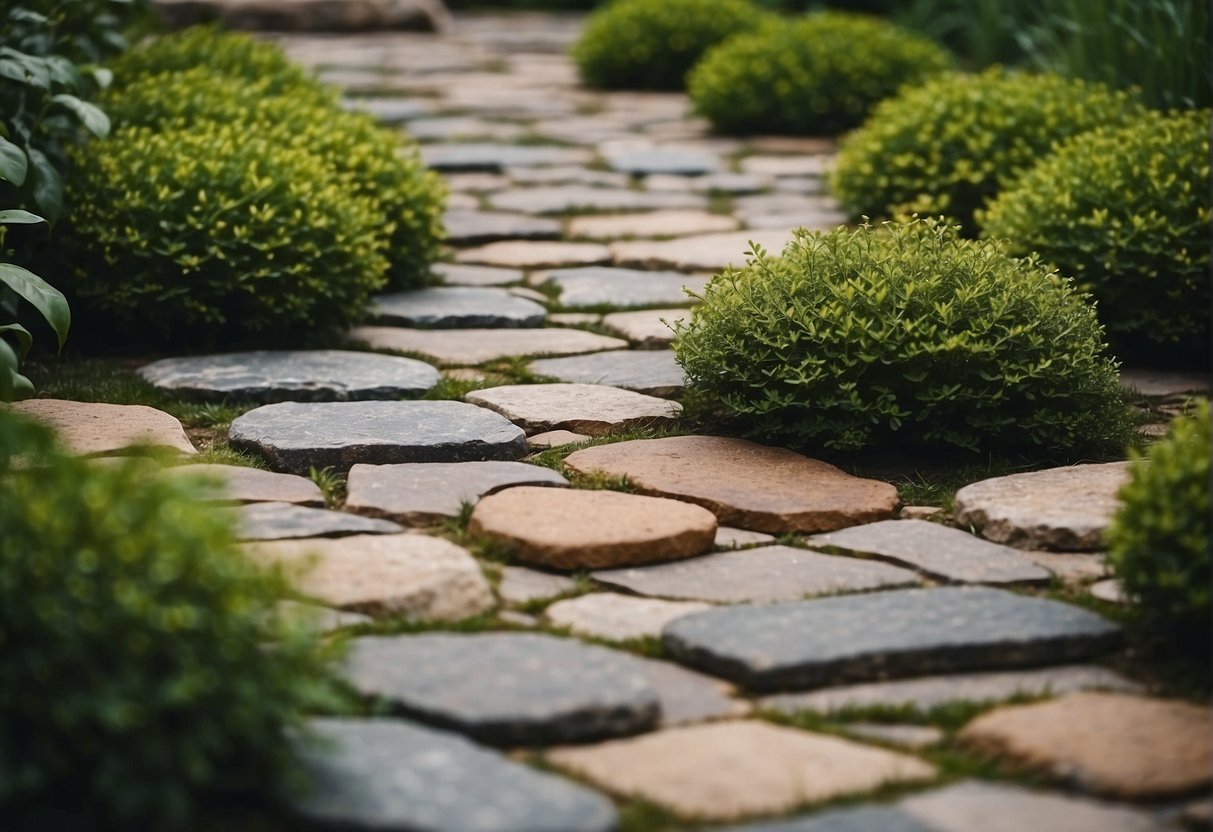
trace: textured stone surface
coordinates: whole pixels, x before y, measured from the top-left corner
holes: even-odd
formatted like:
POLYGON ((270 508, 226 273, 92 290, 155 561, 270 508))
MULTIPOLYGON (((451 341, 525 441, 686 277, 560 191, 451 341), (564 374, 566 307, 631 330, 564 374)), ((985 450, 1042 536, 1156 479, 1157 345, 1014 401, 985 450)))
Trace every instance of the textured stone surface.
POLYGON ((945 738, 944 730, 934 726, 906 724, 866 723, 847 723, 845 727, 846 732, 859 738, 912 749, 919 749, 938 744, 945 738))
POLYGON ((1122 387, 1152 398, 1168 398, 1181 397, 1191 394, 1200 394, 1207 395, 1210 389, 1210 382, 1207 374, 1148 370, 1130 370, 1122 369, 1120 375, 1120 383, 1122 387))
POLYGON ((506 140, 519 138, 526 131, 520 125, 504 122, 491 121, 473 117, 431 117, 414 119, 409 122, 407 133, 419 141, 440 140, 466 140, 470 139, 491 140, 506 140))
POLYGON ((1174 700, 1151 699, 1127 694, 1079 692, 1048 702, 1002 708, 978 717, 961 731, 960 740, 974 747, 1006 756, 1032 767, 1041 768, 1067 784, 1088 791, 1129 799, 1151 799, 1184 794, 1208 787, 1213 780, 1209 763, 1213 755, 1213 713, 1207 703, 1200 705, 1174 700))
POLYGON ((799 176, 809 176, 820 177, 829 171, 833 162, 833 156, 823 153, 818 154, 795 156, 791 155, 767 156, 753 155, 741 160, 739 166, 742 172, 760 175, 769 175, 778 177, 799 176))
POLYGON ((313 787, 292 799, 292 810, 309 819, 333 827, 431 832, 609 832, 616 827, 616 812, 608 800, 588 789, 505 758, 456 735, 392 719, 357 720, 328 718, 311 720, 307 726, 318 741, 301 747, 301 755, 313 787))
POLYGON ((931 778, 935 770, 929 764, 902 754, 860 745, 843 739, 758 722, 740 721, 668 729, 642 737, 608 742, 594 747, 557 749, 546 754, 548 761, 613 793, 641 799, 688 818, 723 821, 787 811, 804 804, 873 789, 883 783, 931 778))
POLYGON ((522 185, 545 184, 574 184, 616 188, 627 187, 630 180, 626 174, 572 166, 557 167, 527 168, 512 168, 505 171, 513 183, 522 185))
POLYGON ((510 461, 481 461, 453 463, 420 463, 389 465, 355 465, 349 471, 346 510, 367 516, 387 518, 408 525, 425 525, 458 515, 464 502, 474 503, 485 495, 516 485, 567 486, 567 479, 548 468, 510 461))
POLYGON ((1090 583, 1108 575, 1109 569, 1103 553, 1063 553, 1026 550, 1024 556, 1038 565, 1048 570, 1064 582, 1070 584, 1090 583))
POLYGON ((276 540, 321 537, 338 537, 359 534, 391 534, 403 531, 397 524, 386 521, 364 518, 341 512, 274 502, 245 504, 228 510, 236 519, 238 538, 245 540, 276 540))
POLYGON ((509 547, 520 561, 560 569, 601 568, 691 557, 711 550, 717 525, 709 511, 678 502, 605 490, 591 491, 518 487, 482 499, 473 512, 468 531, 475 535, 482 535, 509 547))
POLYGON ((612 244, 611 249, 615 263, 620 266, 639 268, 673 269, 680 271, 719 271, 731 265, 740 267, 746 265, 752 241, 776 256, 792 238, 791 229, 767 229, 691 236, 656 242, 621 242, 612 244))
POLYGON ((193 455, 196 451, 177 419, 166 413, 147 406, 80 402, 55 399, 29 399, 11 404, 13 411, 38 421, 52 428, 65 449, 75 454, 100 456, 127 453, 138 446, 193 455))
POLYGON ((633 214, 574 217, 569 223, 568 236, 601 240, 610 240, 630 238, 658 238, 694 234, 713 233, 736 230, 739 226, 738 220, 728 215, 714 214, 700 210, 670 210, 633 214))
POLYGON ((526 299, 520 298, 503 289, 476 287, 434 287, 399 293, 380 295, 375 298, 371 315, 379 324, 439 329, 482 327, 532 327, 541 325, 546 313, 542 306, 526 299))
POLYGON ((588 211, 636 211, 683 208, 705 208, 707 199, 700 195, 645 192, 621 188, 599 188, 580 185, 558 185, 520 188, 497 192, 490 196, 489 202, 494 208, 536 214, 566 213, 577 210, 588 211))
POLYGON ((756 193, 773 185, 770 177, 725 172, 692 177, 664 174, 654 174, 646 176, 642 183, 647 190, 665 192, 719 193, 733 195, 756 193))
POLYGON ((534 451, 538 451, 590 441, 591 437, 565 430, 556 430, 533 435, 527 438, 528 448, 534 451))
POLYGON ((677 364, 673 351, 661 351, 613 351, 580 356, 546 359, 529 364, 530 371, 539 376, 552 377, 561 382, 591 384, 612 386, 660 397, 678 397, 686 384, 682 368, 677 364))
POLYGON ((219 482, 219 487, 216 497, 222 500, 239 503, 273 502, 290 503, 312 507, 325 507, 324 495, 314 482, 301 476, 277 473, 243 466, 212 464, 178 466, 164 469, 159 474, 164 477, 174 479, 182 477, 203 477, 219 482))
POLYGON ((718 528, 715 542, 718 549, 738 549, 774 543, 775 537, 767 534, 722 526, 718 528))
POLYGON ((562 638, 530 633, 431 633, 408 636, 364 637, 352 640, 346 664, 347 678, 361 694, 383 697, 405 715, 457 730, 489 744, 545 744, 625 735, 652 728, 660 717, 660 704, 655 690, 637 662, 627 654, 562 638))
POLYGON ((647 349, 658 349, 668 346, 675 336, 672 328, 677 322, 689 319, 689 312, 685 309, 657 309, 628 312, 610 313, 603 317, 602 324, 608 329, 621 335, 637 346, 647 349))
POLYGON ((634 427, 654 427, 673 423, 681 412, 680 405, 650 396, 607 386, 580 384, 535 384, 531 385, 511 385, 474 391, 465 395, 467 401, 499 413, 529 432, 564 429, 592 436, 600 436, 615 430, 634 427))
POLYGON ((496 172, 508 167, 527 167, 580 164, 590 161, 593 155, 584 149, 552 146, 497 144, 499 143, 455 143, 422 146, 421 157, 428 167, 442 171, 483 171, 496 172))
POLYGON ((566 355, 605 350, 627 348, 626 341, 580 330, 559 328, 539 329, 491 329, 421 330, 396 327, 360 327, 351 331, 347 337, 375 349, 424 355, 443 364, 476 364, 517 356, 566 355))
POLYGON ((330 466, 342 471, 357 463, 446 462, 520 458, 526 452, 524 433, 500 416, 461 402, 428 401, 424 402, 361 402, 306 404, 284 403, 261 406, 233 420, 230 430, 230 442, 237 449, 261 453, 277 468, 298 472, 330 466))
POLYGON ((610 593, 593 593, 557 602, 546 609, 544 614, 550 623, 558 627, 567 627, 574 633, 612 640, 628 640, 647 636, 658 637, 665 625, 677 617, 709 608, 707 604, 695 602, 675 602, 610 593))
POLYGON ((695 672, 669 662, 637 657, 643 671, 657 691, 661 704, 661 727, 669 727, 717 719, 747 716, 753 709, 748 701, 734 698, 735 687, 718 679, 695 672))
POLYGON ((1094 550, 1101 547, 1103 532, 1120 503, 1116 494, 1127 478, 1127 462, 1114 462, 1057 468, 990 479, 966 486, 956 493, 954 514, 958 524, 972 526, 989 539, 1021 548, 1068 550, 1094 550))
POLYGON ((633 175, 664 174, 690 176, 710 173, 720 169, 720 158, 713 154, 693 149, 652 147, 635 149, 606 154, 606 163, 613 170, 633 175))
POLYGON ((474 210, 448 210, 444 217, 444 224, 447 231, 447 242, 452 245, 475 245, 504 240, 550 240, 559 238, 562 230, 558 221, 513 213, 489 212, 474 210))
POLYGON ((609 250, 604 246, 593 243, 510 241, 502 241, 460 251, 456 256, 457 262, 530 269, 553 268, 563 266, 592 265, 609 263, 611 258, 609 250))
POLYGON ((997 584, 1047 582, 1052 574, 1032 562, 1013 549, 986 541, 961 530, 922 520, 882 521, 810 537, 805 543, 813 548, 872 556, 921 571, 929 576, 957 582, 997 584))
MULTIPOLYGON (((669 624, 662 635, 665 645, 678 660, 759 690, 811 688, 830 684, 991 667, 1007 667, 1066 661, 1097 654, 1115 644, 1120 633, 1116 626, 1087 610, 1050 600, 1020 596, 996 589, 973 587, 944 587, 904 590, 758 606, 724 607, 690 615, 669 624)), ((758 556, 769 550, 759 549, 741 555, 758 556)))
POLYGON ((494 605, 493 595, 476 562, 466 550, 446 540, 417 534, 362 535, 329 540, 299 540, 251 544, 244 549, 258 562, 284 565, 293 575, 298 590, 324 604, 377 617, 400 617, 417 620, 457 621, 482 613, 494 605))
POLYGON ((599 323, 602 319, 602 315, 596 313, 576 312, 561 312, 548 315, 548 323, 552 325, 578 327, 583 326, 587 326, 599 323))
POLYGON ((731 438, 704 436, 688 436, 625 442, 575 452, 566 459, 566 466, 579 473, 602 472, 611 476, 627 476, 632 485, 644 493, 672 497, 705 506, 715 513, 722 524, 767 532, 821 532, 893 517, 898 501, 897 490, 887 483, 854 477, 833 466, 789 451, 731 438))
POLYGON ((831 810, 795 819, 754 823, 721 829, 716 832, 938 832, 901 811, 883 806, 862 805, 862 806, 831 810))
POLYGON ((501 568, 501 579, 497 588, 498 594, 504 604, 521 605, 533 601, 547 599, 567 593, 575 589, 577 585, 573 579, 567 576, 534 570, 523 567, 505 566, 501 568))
POLYGON ((709 279, 705 276, 686 275, 674 272, 657 272, 629 269, 587 267, 576 269, 562 269, 538 276, 544 280, 554 282, 560 290, 560 305, 569 308, 580 308, 598 306, 627 307, 694 303, 694 299, 687 294, 687 290, 700 291, 709 279))
POLYGON ((520 270, 488 266, 452 263, 437 263, 432 266, 432 270, 443 279, 445 283, 453 285, 480 286, 498 286, 517 282, 523 279, 524 273, 520 270))

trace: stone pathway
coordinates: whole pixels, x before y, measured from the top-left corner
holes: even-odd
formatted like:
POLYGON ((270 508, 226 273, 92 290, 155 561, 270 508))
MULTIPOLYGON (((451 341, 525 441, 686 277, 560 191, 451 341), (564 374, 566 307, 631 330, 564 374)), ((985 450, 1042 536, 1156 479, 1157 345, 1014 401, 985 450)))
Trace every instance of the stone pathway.
MULTIPOLYGON (((352 635, 345 673, 376 717, 314 720, 321 745, 300 745, 316 786, 294 809, 323 827, 482 832, 607 832, 626 814, 629 829, 692 829, 705 822, 768 832, 920 832, 1167 829, 1209 782, 1209 708, 1146 696, 1146 687, 1108 668, 1120 644, 1120 628, 1091 610, 1047 596, 1040 586, 1055 578, 1076 591, 1106 575, 1099 549, 1124 464, 1082 466, 994 479, 960 490, 954 517, 932 506, 900 508, 897 488, 789 450, 718 436, 678 436, 682 375, 667 346, 711 273, 744 260, 751 240, 776 253, 798 225, 827 229, 844 220, 823 189, 834 145, 817 138, 715 138, 679 94, 594 93, 580 88, 564 50, 579 31, 580 17, 462 15, 448 35, 289 36, 288 52, 348 91, 350 104, 412 134, 451 187, 443 286, 379 296, 343 351, 271 352, 161 359, 140 372, 165 393, 238 405, 228 439, 274 472, 212 465, 164 468, 164 477, 206 472, 220 483, 212 498, 239 517, 249 557, 288 568, 300 593, 327 612, 315 625, 352 635), (941 777, 939 763, 987 756, 1045 777, 1041 788, 941 777), (960 731, 932 715, 957 705, 985 711, 960 731), (325 495, 303 476, 328 468, 346 487, 325 495), (861 804, 821 811, 817 805, 842 797, 861 804), (555 462, 548 447, 574 451, 555 462)), ((37 400, 16 407, 54 425, 75 452, 107 457, 150 445, 186 458, 196 450, 175 418, 146 407, 37 400)), ((1137 373, 1125 383, 1171 404, 1202 381, 1137 373)))

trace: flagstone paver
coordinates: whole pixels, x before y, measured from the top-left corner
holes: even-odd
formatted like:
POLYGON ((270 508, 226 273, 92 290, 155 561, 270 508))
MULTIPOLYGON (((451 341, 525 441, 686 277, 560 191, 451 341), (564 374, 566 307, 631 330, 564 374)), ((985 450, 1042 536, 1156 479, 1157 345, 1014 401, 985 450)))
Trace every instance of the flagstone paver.
POLYGON ((559 384, 510 385, 473 391, 464 396, 467 401, 501 414, 528 432, 537 432, 564 429, 592 436, 600 436, 616 430, 634 427, 657 427, 672 424, 681 412, 680 404, 618 388, 599 385, 559 384))
POLYGON ((370 316, 379 324, 421 328, 444 329, 468 327, 506 327, 523 328, 539 326, 543 323, 546 312, 541 304, 519 297, 502 288, 460 287, 437 287, 376 296, 370 316))
POLYGON ((864 805, 856 807, 831 810, 796 819, 775 821, 765 821, 717 829, 717 832, 939 832, 901 811, 883 806, 864 805))
POLYGON ((565 430, 556 430, 533 435, 527 438, 528 447, 533 450, 544 450, 552 448, 562 447, 573 444, 579 444, 592 440, 590 436, 565 430))
POLYGON ((674 335, 673 326, 678 322, 688 320, 691 315, 687 309, 655 309, 630 312, 615 312, 603 316, 602 323, 605 328, 621 335, 641 349, 660 349, 666 347, 673 341, 674 335))
POLYGON ((754 155, 742 159, 739 165, 741 172, 781 177, 790 176, 814 176, 819 177, 829 172, 832 165, 833 155, 826 153, 799 156, 787 155, 774 156, 754 155))
POLYGON ((568 593, 576 589, 577 585, 573 579, 566 575, 538 571, 524 567, 512 566, 502 566, 501 571, 501 579, 496 591, 504 604, 521 605, 534 601, 544 600, 568 593))
POLYGON ((775 542, 774 536, 760 532, 756 532, 728 527, 720 526, 717 531, 715 543, 717 548, 730 549, 737 549, 770 544, 775 542))
POLYGON ((421 149, 421 158, 432 169, 443 171, 478 171, 497 172, 507 167, 583 164, 591 160, 591 154, 584 149, 554 146, 518 145, 499 143, 456 143, 443 145, 424 145, 421 149))
POLYGON ((1023 555, 1038 565, 1048 570, 1066 584, 1090 583, 1108 575, 1109 569, 1104 553, 1067 553, 1023 550, 1023 555))
POLYGON ((460 251, 456 255, 456 260, 461 263, 471 263, 530 269, 543 269, 564 266, 595 265, 609 263, 611 259, 610 251, 604 246, 592 243, 558 242, 502 241, 460 251))
POLYGON ((243 540, 280 540, 300 538, 339 537, 360 534, 391 534, 401 532, 403 528, 392 522, 361 517, 341 512, 277 502, 260 502, 224 509, 236 522, 236 535, 243 540))
POLYGON ((574 312, 558 312, 558 313, 549 314, 547 321, 551 325, 577 327, 593 325, 601 322, 603 316, 596 313, 574 312))
POLYGON ((567 328, 423 330, 400 327, 358 327, 348 333, 348 339, 374 349, 423 355, 442 364, 471 365, 518 356, 567 355, 626 348, 627 341, 581 330, 567 328))
POLYGON ((774 185, 774 179, 770 177, 729 172, 722 172, 698 176, 685 176, 665 174, 653 174, 644 177, 642 184, 647 190, 663 192, 720 193, 734 195, 742 195, 760 192, 774 185))
POLYGON ((528 369, 536 375, 554 378, 562 382, 604 385, 617 387, 659 397, 679 397, 685 385, 685 376, 672 351, 613 351, 579 356, 547 359, 532 362, 528 369))
POLYGON ((626 174, 580 167, 567 166, 561 167, 527 168, 509 168, 504 172, 513 183, 523 185, 546 184, 576 184, 592 186, 618 188, 627 187, 631 179, 626 174))
POLYGON ((138 371, 142 377, 160 389, 192 398, 215 400, 230 398, 259 402, 371 400, 421 396, 438 383, 438 370, 423 362, 406 358, 339 350, 311 351, 263 351, 165 359, 144 366, 138 371))
POLYGON ((677 617, 710 608, 708 604, 696 602, 679 602, 629 596, 616 593, 593 593, 557 602, 546 609, 544 614, 550 623, 558 627, 566 627, 576 634, 617 641, 652 636, 660 636, 663 627, 677 617))
POLYGON ((692 557, 712 550, 716 527, 715 518, 704 509, 675 501, 605 490, 566 490, 521 486, 483 498, 472 512, 469 533, 484 536, 506 547, 523 563, 561 569, 589 569, 648 563, 692 557))
POLYGON ((591 212, 634 211, 685 208, 707 208, 707 199, 704 195, 648 192, 621 188, 600 188, 581 185, 556 185, 515 188, 494 193, 489 197, 489 204, 497 209, 539 214, 565 213, 578 210, 591 212))
POLYGON ((451 245, 475 245, 504 240, 558 240, 562 232, 561 224, 555 220, 511 213, 470 210, 448 210, 444 216, 444 223, 447 233, 447 242, 451 245))
POLYGON ((689 305, 695 301, 686 291, 701 291, 709 276, 687 275, 675 272, 657 272, 629 269, 586 267, 542 272, 532 276, 532 282, 539 284, 550 281, 560 289, 560 304, 568 309, 606 305, 618 307, 651 306, 677 304, 689 305))
POLYGON ((213 464, 181 465, 162 469, 158 475, 171 479, 203 477, 216 481, 219 485, 215 494, 216 499, 239 503, 273 502, 290 503, 312 507, 325 507, 325 498, 320 489, 313 481, 301 476, 272 472, 244 466, 213 464))
POLYGON ((321 633, 331 633, 345 628, 373 623, 373 619, 365 615, 298 601, 280 601, 274 606, 280 615, 294 623, 321 633))
POLYGON ((739 228, 740 222, 731 216, 696 210, 668 210, 634 214, 606 215, 576 217, 569 221, 568 231, 569 237, 601 240, 612 240, 630 238, 650 238, 673 237, 691 234, 731 231, 739 228))
POLYGON ((634 175, 657 174, 666 174, 690 176, 716 172, 721 166, 720 158, 713 154, 697 150, 663 147, 649 147, 605 154, 606 164, 613 170, 634 175))
POLYGON ((745 717, 751 713, 753 707, 747 700, 735 698, 736 689, 730 684, 719 679, 696 672, 670 662, 634 656, 650 683, 656 688, 661 705, 660 727, 664 728, 712 720, 745 717))
POLYGON ((65 449, 79 455, 103 456, 128 454, 139 447, 190 455, 198 453, 178 420, 165 412, 146 406, 83 402, 55 399, 30 399, 10 404, 13 411, 49 426, 65 449))
POLYGON ((755 243, 774 255, 778 255, 793 236, 791 228, 783 229, 769 229, 697 235, 662 241, 617 242, 610 246, 615 264, 622 267, 649 269, 670 269, 686 272, 718 272, 730 266, 745 266, 750 256, 751 243, 755 243))
POLYGON ((433 271, 447 284, 473 286, 496 286, 519 282, 524 278, 523 270, 477 265, 446 263, 437 263, 432 266, 433 271))
POLYGON ((936 726, 930 726, 907 724, 861 723, 852 722, 845 725, 846 732, 859 738, 916 750, 939 744, 945 737, 944 731, 936 726))

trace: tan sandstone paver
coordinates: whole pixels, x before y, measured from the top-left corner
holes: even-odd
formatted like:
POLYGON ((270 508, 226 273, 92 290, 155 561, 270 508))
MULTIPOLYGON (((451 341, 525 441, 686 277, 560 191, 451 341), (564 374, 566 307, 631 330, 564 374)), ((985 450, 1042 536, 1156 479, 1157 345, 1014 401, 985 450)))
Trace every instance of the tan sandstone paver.
POLYGON ((221 500, 240 503, 265 502, 282 502, 314 507, 323 507, 325 503, 324 495, 314 482, 302 476, 272 472, 244 466, 213 464, 180 465, 163 469, 159 476, 172 479, 195 477, 204 477, 220 483, 216 497, 221 500))
POLYGON ((721 270, 731 265, 740 267, 745 265, 749 256, 751 242, 755 242, 770 253, 778 255, 794 235, 790 229, 768 229, 698 235, 654 242, 621 242, 612 244, 610 248, 616 265, 633 268, 670 269, 687 272, 721 270))
POLYGON ((626 341, 580 330, 567 328, 422 330, 399 327, 359 327, 350 331, 347 337, 352 341, 364 344, 372 349, 423 355, 443 364, 454 365, 473 365, 500 359, 521 356, 568 355, 627 348, 626 341))
POLYGON ((127 453, 136 445, 188 454, 197 453, 179 421, 171 415, 148 406, 82 402, 54 399, 31 399, 10 405, 14 411, 34 419, 52 428, 65 448, 71 452, 82 455, 109 455, 127 453))
POLYGON ((545 616, 554 626, 567 627, 574 633, 612 640, 625 640, 648 636, 657 637, 667 623, 681 616, 709 608, 709 604, 697 602, 680 602, 630 596, 614 593, 593 593, 557 602, 546 609, 545 616))
POLYGON ((499 413, 529 433, 564 429, 591 436, 601 436, 615 430, 633 427, 654 427, 672 424, 681 412, 680 404, 627 390, 600 384, 548 384, 510 385, 474 391, 465 396, 466 401, 499 413))

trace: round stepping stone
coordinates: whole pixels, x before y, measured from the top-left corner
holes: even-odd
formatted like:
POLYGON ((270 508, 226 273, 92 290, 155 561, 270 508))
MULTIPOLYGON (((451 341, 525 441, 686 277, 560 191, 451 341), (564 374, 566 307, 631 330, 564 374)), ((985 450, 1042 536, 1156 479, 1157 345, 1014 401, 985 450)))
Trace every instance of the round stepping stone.
POLYGON ((327 718, 310 720, 306 728, 315 741, 300 744, 299 752, 312 787, 290 798, 292 811, 311 821, 340 828, 439 832, 608 832, 616 828, 617 814, 610 801, 591 790, 510 760, 456 735, 393 719, 360 720, 327 718))
POLYGON ((618 312, 605 315, 601 321, 604 327, 627 338, 632 343, 644 349, 658 349, 666 347, 673 341, 674 335, 673 326, 680 321, 689 321, 690 313, 685 309, 657 309, 628 312, 618 312))
POLYGON ((620 242, 610 245, 615 265, 643 269, 669 269, 688 272, 704 271, 719 272, 730 266, 744 266, 751 255, 751 243, 755 243, 775 256, 782 252, 786 244, 793 239, 792 228, 696 235, 664 241, 620 242))
POLYGON ((444 223, 447 233, 447 242, 451 245, 476 245, 505 240, 551 240, 560 238, 563 229, 558 221, 514 213, 490 212, 475 210, 448 210, 444 216, 444 223))
POLYGON ((375 298, 371 317, 380 324, 435 329, 445 329, 475 327, 530 327, 542 325, 546 312, 543 306, 502 289, 460 286, 456 287, 435 287, 406 292, 380 295, 375 298))
POLYGON ((283 566, 294 572, 294 584, 299 591, 323 604, 376 617, 399 617, 417 620, 459 621, 486 611, 495 605, 491 589, 475 560, 466 550, 446 540, 413 533, 377 536, 362 535, 326 540, 300 540, 250 544, 244 550, 259 563, 283 566))
POLYGON ((677 602, 627 596, 614 593, 594 593, 557 602, 546 609, 544 615, 556 627, 567 627, 574 633, 616 641, 659 636, 663 627, 677 617, 710 608, 708 604, 693 602, 677 602))
POLYGON ((236 518, 237 536, 243 540, 280 540, 298 538, 337 537, 360 534, 394 534, 405 530, 393 522, 364 518, 341 512, 282 503, 268 502, 244 505, 226 510, 236 518))
POLYGON ((456 254, 456 262, 528 269, 554 268, 569 265, 592 265, 609 263, 611 259, 610 251, 602 245, 591 243, 511 241, 494 242, 477 248, 464 249, 456 254))
POLYGON ((446 365, 473 365, 506 358, 543 355, 566 355, 606 350, 627 348, 626 341, 580 330, 559 328, 541 329, 490 329, 422 330, 393 327, 361 327, 350 331, 348 337, 373 349, 419 354, 446 365))
POLYGON ((525 277, 522 270, 452 263, 437 263, 432 266, 432 271, 448 284, 470 286, 499 286, 519 282, 525 277))
POLYGON ((439 375, 434 367, 414 359, 338 350, 311 351, 262 351, 159 360, 140 368, 139 374, 156 387, 181 395, 204 400, 231 398, 267 403, 286 401, 335 401, 389 399, 420 396, 438 383, 439 375))
POLYGON ((658 397, 678 397, 685 387, 685 376, 672 351, 615 351, 578 356, 548 359, 532 362, 528 368, 534 375, 551 377, 563 382, 613 386, 658 397))
POLYGON ((1071 661, 1104 652, 1119 642, 1120 628, 1093 613, 1064 603, 981 587, 940 587, 902 590, 759 606, 722 607, 684 617, 667 625, 662 638, 667 649, 680 661, 732 680, 754 690, 782 690, 942 672, 1071 661))
POLYGON ((228 433, 233 448, 263 454, 275 468, 300 473, 316 468, 332 467, 343 472, 356 463, 446 462, 515 459, 526 454, 525 434, 500 416, 475 406, 449 401, 406 402, 282 403, 262 406, 234 419, 228 433))
POLYGON ((674 501, 604 490, 591 491, 518 487, 482 499, 473 512, 468 531, 505 545, 524 563, 566 570, 619 566, 692 557, 712 550, 717 523, 709 511, 674 501))
POLYGON ((536 432, 563 429, 591 436, 601 436, 616 430, 638 427, 657 427, 674 423, 681 412, 681 405, 635 392, 605 386, 582 384, 535 384, 503 386, 474 391, 465 396, 467 401, 499 413, 529 432, 536 432))
POLYGON ((586 238, 596 240, 612 240, 630 238, 651 238, 674 237, 695 234, 723 232, 736 230, 741 224, 734 217, 697 210, 670 210, 647 213, 575 217, 569 222, 568 235, 574 238, 586 238))
POLYGON ((510 189, 493 193, 489 198, 490 205, 497 209, 537 214, 561 214, 577 211, 589 212, 632 211, 685 208, 705 209, 708 203, 705 196, 693 194, 647 192, 623 188, 602 188, 579 185, 558 185, 510 189))
POLYGON ((690 176, 714 172, 719 169, 721 164, 718 156, 702 151, 687 149, 655 148, 646 148, 606 154, 605 161, 612 170, 636 176, 648 174, 664 174, 690 176))
POLYGON ((72 454, 102 456, 127 453, 140 448, 189 454, 197 453, 179 421, 167 413, 146 406, 80 402, 54 399, 30 399, 10 404, 12 411, 40 422, 54 430, 62 446, 72 454))
POLYGON ((560 305, 565 308, 610 307, 628 307, 679 304, 690 305, 696 301, 686 291, 701 292, 709 277, 686 275, 675 272, 655 272, 631 269, 587 267, 555 270, 532 278, 535 283, 552 282, 560 289, 560 305))
POLYGON ((442 171, 475 171, 498 172, 507 167, 534 167, 583 164, 592 160, 593 154, 584 149, 553 146, 522 145, 487 143, 456 143, 422 146, 421 151, 422 161, 430 168, 442 171))
POLYGON ((971 526, 988 539, 1020 548, 1085 551, 1101 549, 1104 532, 1120 504, 1118 492, 1127 480, 1129 462, 1115 462, 1056 468, 989 479, 966 486, 956 493, 954 513, 958 525, 971 526))
POLYGON ((498 745, 540 745, 626 735, 654 728, 661 713, 657 692, 632 656, 572 640, 531 633, 431 634, 359 638, 351 641, 346 666, 348 680, 361 694, 382 697, 403 714, 462 732, 481 742, 498 745))
POLYGON ((319 508, 325 507, 325 498, 318 486, 312 481, 300 476, 278 473, 242 466, 211 464, 185 465, 163 469, 159 476, 171 479, 205 477, 221 483, 218 498, 225 501, 240 503, 272 502, 289 503, 319 508))
POLYGON ((576 582, 568 576, 538 571, 522 567, 504 566, 501 570, 501 579, 496 591, 504 604, 521 605, 534 601, 541 601, 571 592, 577 588, 576 582))
POLYGON ((459 514, 463 503, 474 503, 484 496, 516 485, 565 486, 569 483, 562 475, 548 468, 511 461, 484 461, 452 463, 420 463, 389 465, 356 465, 351 468, 348 479, 348 494, 344 509, 363 515, 385 518, 409 525, 428 525, 459 514))
POLYGON ((772 533, 792 532, 821 532, 893 518, 899 500, 896 488, 885 482, 854 477, 831 465, 790 451, 725 437, 689 436, 624 442, 576 451, 564 461, 571 470, 585 474, 597 472, 614 477, 627 477, 632 486, 643 493, 676 498, 702 505, 714 512, 723 525, 772 533))

